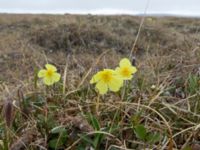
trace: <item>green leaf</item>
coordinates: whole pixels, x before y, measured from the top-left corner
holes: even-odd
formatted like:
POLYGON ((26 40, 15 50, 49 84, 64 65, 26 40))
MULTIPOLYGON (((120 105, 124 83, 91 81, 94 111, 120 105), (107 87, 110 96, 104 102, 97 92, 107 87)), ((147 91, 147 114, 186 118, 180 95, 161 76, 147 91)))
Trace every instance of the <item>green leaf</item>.
POLYGON ((48 144, 49 147, 53 149, 56 149, 62 146, 63 144, 62 140, 60 140, 56 138, 51 140, 50 140, 48 144), (58 140, 59 140, 59 141, 58 142, 58 140))
POLYGON ((89 120, 92 124, 93 128, 98 131, 100 130, 100 124, 97 119, 96 117, 95 117, 91 114, 89 114, 89 120))
POLYGON ((161 137, 159 133, 149 133, 147 137, 146 136, 147 142, 148 142, 152 144, 153 144, 159 141, 161 137))
POLYGON ((136 114, 131 117, 131 122, 133 126, 139 125, 141 117, 141 112, 140 112, 136 114))
POLYGON ((54 127, 53 130, 52 128, 50 132, 53 134, 57 134, 65 132, 67 130, 62 126, 56 126, 58 127, 54 127))
POLYGON ((191 150, 193 149, 189 146, 187 146, 182 149, 184 150, 191 150))
POLYGON ((54 137, 49 141, 49 147, 54 149, 62 147, 64 147, 64 145, 66 142, 68 137, 67 132, 65 128, 61 126, 60 126, 53 128, 50 133, 53 134, 49 136, 52 137, 50 136, 54 137))
POLYGON ((79 135, 82 140, 90 144, 94 147, 94 145, 93 140, 86 135, 79 135))
POLYGON ((37 85, 38 77, 38 69, 36 68, 34 68, 34 88, 37 89, 37 85))
MULTIPOLYGON (((53 128, 56 124, 55 120, 56 121, 54 118, 53 114, 49 113, 48 116, 47 120, 46 121, 44 120, 46 122, 44 122, 46 126, 48 129, 49 130, 53 128)), ((45 118, 44 117, 44 119, 45 119, 45 118)))
POLYGON ((113 124, 112 126, 108 125, 108 127, 104 128, 105 130, 106 131, 110 133, 118 132, 118 129, 120 129, 120 125, 118 124, 113 124))
POLYGON ((145 141, 146 135, 147 137, 147 132, 145 127, 142 125, 138 125, 134 127, 134 131, 138 139, 139 138, 141 140, 145 141))
POLYGON ((200 80, 198 76, 190 74, 188 78, 188 84, 187 91, 191 94, 195 94, 196 92, 199 88, 199 80, 200 80))
POLYGON ((104 137, 104 135, 100 133, 96 133, 95 136, 94 142, 93 142, 94 144, 94 148, 97 149, 98 149, 98 147, 102 141, 104 137))
POLYGON ((80 144, 81 145, 78 145, 77 149, 80 150, 85 150, 86 149, 85 146, 80 144))

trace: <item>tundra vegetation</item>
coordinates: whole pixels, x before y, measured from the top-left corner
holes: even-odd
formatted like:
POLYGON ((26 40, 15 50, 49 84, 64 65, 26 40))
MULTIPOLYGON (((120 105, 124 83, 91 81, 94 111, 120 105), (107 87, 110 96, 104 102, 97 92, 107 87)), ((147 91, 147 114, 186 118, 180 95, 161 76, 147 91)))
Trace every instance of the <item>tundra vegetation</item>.
POLYGON ((101 150, 139 150, 143 149, 172 150, 195 150, 200 149, 200 50, 200 20, 196 18, 150 17, 117 16, 66 15, 34 15, 0 14, 0 106, 1 110, 0 123, 0 150, 20 150, 24 149, 31 150, 84 150, 88 149, 101 150))

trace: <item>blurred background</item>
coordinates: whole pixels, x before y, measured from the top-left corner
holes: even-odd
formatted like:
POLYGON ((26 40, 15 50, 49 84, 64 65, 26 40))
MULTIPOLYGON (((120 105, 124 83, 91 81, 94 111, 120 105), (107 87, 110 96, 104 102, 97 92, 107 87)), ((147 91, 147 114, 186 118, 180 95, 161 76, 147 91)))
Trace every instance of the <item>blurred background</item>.
POLYGON ((59 14, 63 14, 67 13, 76 14, 120 14, 141 15, 145 14, 150 15, 158 15, 162 16, 166 15, 179 16, 196 16, 196 17, 200 16, 200 10, 199 8, 200 4, 200 0, 108 0, 58 0, 42 0, 38 1, 32 0, 14 0, 16 1, 8 0, 0 0, 0 13, 36 13, 59 14))

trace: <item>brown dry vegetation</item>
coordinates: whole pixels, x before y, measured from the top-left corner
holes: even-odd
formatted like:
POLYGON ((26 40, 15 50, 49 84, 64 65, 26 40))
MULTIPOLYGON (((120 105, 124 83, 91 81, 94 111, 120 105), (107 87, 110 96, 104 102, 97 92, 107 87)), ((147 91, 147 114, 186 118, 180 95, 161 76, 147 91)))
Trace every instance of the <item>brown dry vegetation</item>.
MULTIPOLYGON (((59 147, 62 149, 79 149, 83 140, 77 141, 80 137, 76 134, 84 132, 89 133, 95 131, 83 116, 89 112, 93 113, 98 118, 101 128, 105 128, 110 124, 116 124, 116 131, 111 132, 105 131, 108 134, 97 147, 101 149, 141 149, 146 148, 167 149, 171 150, 171 146, 175 149, 183 149, 187 146, 191 149, 198 145, 199 140, 200 102, 199 89, 200 37, 199 33, 200 27, 200 20, 198 19, 159 17, 147 17, 142 26, 140 34, 134 50, 134 57, 136 57, 136 64, 138 71, 133 80, 132 84, 125 95, 124 99, 118 94, 110 93, 101 99, 101 106, 97 115, 94 107, 97 97, 95 92, 88 82, 92 74, 98 70, 104 68, 115 68, 122 57, 128 57, 135 41, 142 18, 129 16, 96 16, 88 15, 84 16, 74 15, 18 15, 0 14, 0 103, 1 109, 5 101, 9 100, 16 101, 16 105, 28 97, 32 103, 39 100, 48 101, 48 105, 55 105, 55 110, 49 106, 43 105, 39 106, 39 110, 31 106, 26 110, 23 108, 14 108, 14 112, 12 121, 12 125, 9 130, 10 137, 9 142, 13 150, 13 145, 18 145, 23 148, 23 144, 16 143, 25 137, 29 136, 30 141, 24 141, 28 149, 38 149, 39 146, 46 148, 53 135, 50 134, 50 129, 61 125, 65 126, 69 135, 67 142, 59 147), (34 86, 34 75, 38 68, 42 68, 48 62, 54 64, 58 67, 59 71, 62 75, 66 72, 65 92, 59 92, 62 87, 62 82, 53 89, 46 90, 39 81, 36 89, 34 86), (144 125, 149 132, 159 132, 162 136, 156 143, 150 144, 136 137, 132 128, 133 125, 131 121, 134 117, 138 117, 138 123, 144 125), (45 114, 46 107, 48 107, 50 119, 55 121, 45 130, 49 130, 48 135, 44 130, 44 126, 38 126, 39 115, 45 114), (98 57, 104 52, 98 64, 94 65, 98 57), (91 67, 92 71, 89 76, 85 76, 91 67), (22 113, 27 113, 28 117, 23 117, 22 113), (157 87, 154 89, 150 88, 153 84, 157 87), (80 122, 84 124, 80 127, 80 122)), ((0 141, 5 136, 4 128, 5 122, 2 115, 0 126, 0 141)), ((90 146, 89 142, 86 146, 90 146)))

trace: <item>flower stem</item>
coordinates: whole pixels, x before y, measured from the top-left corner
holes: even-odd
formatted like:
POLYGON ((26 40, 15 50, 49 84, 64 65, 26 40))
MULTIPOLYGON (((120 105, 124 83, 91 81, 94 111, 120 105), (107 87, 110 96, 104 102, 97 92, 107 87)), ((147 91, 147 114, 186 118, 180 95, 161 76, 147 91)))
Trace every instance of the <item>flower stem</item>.
POLYGON ((96 104, 96 114, 99 115, 99 106, 100 98, 100 94, 98 94, 96 104))
POLYGON ((121 100, 124 101, 125 95, 126 94, 127 82, 125 80, 124 86, 122 90, 121 100))

